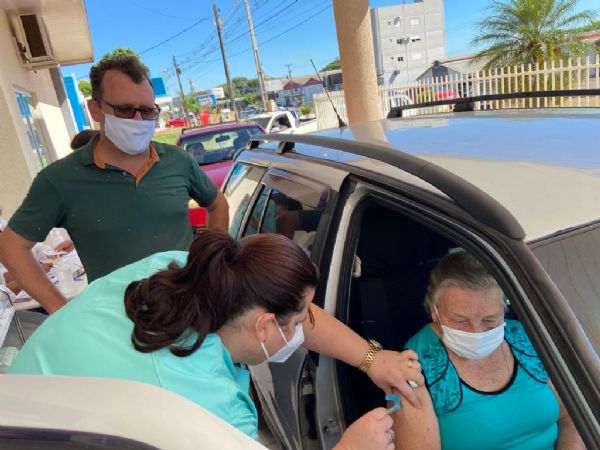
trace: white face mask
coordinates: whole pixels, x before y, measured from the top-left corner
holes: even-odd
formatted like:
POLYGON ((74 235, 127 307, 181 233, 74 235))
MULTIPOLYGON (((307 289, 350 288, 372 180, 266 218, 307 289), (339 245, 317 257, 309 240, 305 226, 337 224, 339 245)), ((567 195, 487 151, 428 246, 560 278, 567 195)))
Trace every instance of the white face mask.
POLYGON ((485 332, 475 333, 458 330, 448 327, 442 324, 437 308, 435 308, 442 330, 442 341, 448 348, 461 357, 472 360, 479 360, 487 357, 495 350, 499 347, 504 339, 504 333, 505 323, 485 332))
POLYGON ((119 118, 110 114, 105 114, 104 131, 107 138, 120 150, 130 155, 137 155, 142 153, 148 149, 151 140, 155 129, 155 124, 154 120, 140 120, 119 118))
POLYGON ((277 321, 274 321, 285 343, 283 347, 273 355, 270 357, 266 348, 264 342, 259 342, 266 357, 266 362, 279 363, 283 363, 301 346, 304 340, 303 328, 302 323, 298 323, 295 328, 294 334, 290 341, 287 340, 277 321))

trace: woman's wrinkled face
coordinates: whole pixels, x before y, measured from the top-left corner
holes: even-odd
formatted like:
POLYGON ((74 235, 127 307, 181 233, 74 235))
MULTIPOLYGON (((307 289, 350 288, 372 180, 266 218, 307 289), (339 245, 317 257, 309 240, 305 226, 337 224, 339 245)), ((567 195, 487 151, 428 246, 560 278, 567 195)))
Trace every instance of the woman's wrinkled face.
POLYGON ((504 323, 504 309, 502 303, 502 291, 497 288, 493 288, 480 290, 450 286, 442 289, 438 295, 437 310, 440 318, 433 307, 430 315, 434 321, 439 320, 445 326, 466 332, 477 333, 488 331, 504 323))

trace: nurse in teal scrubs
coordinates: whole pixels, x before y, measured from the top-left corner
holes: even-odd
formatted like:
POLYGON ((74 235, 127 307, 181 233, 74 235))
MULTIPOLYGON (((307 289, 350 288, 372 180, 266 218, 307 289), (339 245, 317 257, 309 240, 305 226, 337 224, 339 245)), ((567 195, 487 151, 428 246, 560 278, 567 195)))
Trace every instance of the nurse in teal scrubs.
MULTIPOLYGON (((257 437, 257 412, 249 394, 249 373, 245 366, 268 362, 284 362, 300 345, 358 366, 370 348, 369 343, 312 303, 318 276, 317 270, 303 250, 289 239, 275 234, 254 235, 237 242, 227 234, 208 231, 199 235, 188 252, 173 251, 155 254, 94 281, 83 293, 50 316, 25 344, 13 363, 9 373, 83 376, 127 379, 156 385, 190 399, 252 437, 257 437)), ((367 373, 377 385, 387 390, 397 387, 416 398, 407 381, 423 382, 415 352, 395 352, 382 350, 374 357, 367 373)), ((392 420, 383 407, 366 414, 347 429, 340 442, 340 449, 353 448, 387 450, 393 447, 392 420)))
POLYGON ((566 410, 560 401, 537 354, 521 324, 514 320, 505 320, 505 305, 502 292, 494 277, 472 256, 463 251, 447 255, 432 272, 425 300, 425 305, 433 320, 409 340, 406 346, 418 353, 427 385, 416 390, 425 406, 418 410, 407 404, 394 415, 395 431, 398 438, 396 449, 489 450, 577 450, 585 448, 566 410))

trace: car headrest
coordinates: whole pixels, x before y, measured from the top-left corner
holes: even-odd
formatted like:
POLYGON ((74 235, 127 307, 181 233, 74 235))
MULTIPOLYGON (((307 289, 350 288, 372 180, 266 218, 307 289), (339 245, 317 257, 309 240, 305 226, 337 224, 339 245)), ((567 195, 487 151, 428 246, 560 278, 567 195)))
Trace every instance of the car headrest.
POLYGON ((186 148, 188 152, 192 153, 203 152, 205 151, 204 145, 201 143, 192 143, 194 144, 189 144, 186 148))

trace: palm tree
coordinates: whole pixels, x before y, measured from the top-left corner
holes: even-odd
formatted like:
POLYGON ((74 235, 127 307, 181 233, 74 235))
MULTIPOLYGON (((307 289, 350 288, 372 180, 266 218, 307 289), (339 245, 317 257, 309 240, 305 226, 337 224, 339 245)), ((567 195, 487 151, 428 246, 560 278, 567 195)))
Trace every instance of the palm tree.
POLYGON ((473 45, 482 45, 487 47, 476 55, 476 59, 486 60, 485 69, 524 64, 524 65, 563 60, 584 56, 590 49, 595 48, 593 43, 581 40, 581 36, 587 33, 600 30, 600 25, 595 11, 587 10, 576 12, 577 0, 492 0, 491 15, 479 23, 480 32, 472 42, 473 45))

